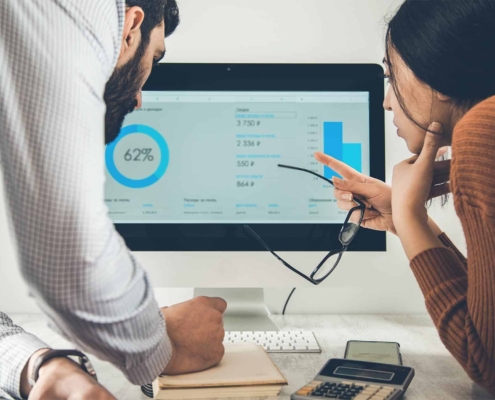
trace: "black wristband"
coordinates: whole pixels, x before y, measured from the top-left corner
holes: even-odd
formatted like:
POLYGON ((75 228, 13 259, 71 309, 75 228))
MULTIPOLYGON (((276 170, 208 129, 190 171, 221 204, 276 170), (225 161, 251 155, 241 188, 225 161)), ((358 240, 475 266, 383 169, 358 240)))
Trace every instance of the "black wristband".
POLYGON ((87 373, 97 381, 96 373, 90 361, 87 356, 83 353, 77 350, 49 350, 37 358, 33 367, 32 373, 29 379, 29 382, 33 387, 39 377, 39 371, 42 365, 49 360, 55 358, 62 357, 66 358, 71 357, 77 357, 80 365, 81 369, 87 373))

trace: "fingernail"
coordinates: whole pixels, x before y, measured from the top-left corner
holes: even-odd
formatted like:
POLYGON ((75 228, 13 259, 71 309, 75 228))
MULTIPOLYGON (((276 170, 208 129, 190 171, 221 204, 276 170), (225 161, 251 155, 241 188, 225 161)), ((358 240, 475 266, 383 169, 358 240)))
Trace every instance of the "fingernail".
POLYGON ((380 212, 374 210, 370 210, 372 211, 369 211, 370 215, 376 217, 380 215, 380 212))
POLYGON ((345 181, 340 178, 335 176, 333 176, 332 179, 332 181, 339 184, 343 184, 344 182, 345 181))
POLYGON ((345 200, 351 201, 352 199, 352 194, 343 194, 342 197, 345 200))
POLYGON ((437 122, 433 122, 430 126, 429 129, 431 132, 436 133, 442 133, 442 131, 443 129, 441 124, 437 122))

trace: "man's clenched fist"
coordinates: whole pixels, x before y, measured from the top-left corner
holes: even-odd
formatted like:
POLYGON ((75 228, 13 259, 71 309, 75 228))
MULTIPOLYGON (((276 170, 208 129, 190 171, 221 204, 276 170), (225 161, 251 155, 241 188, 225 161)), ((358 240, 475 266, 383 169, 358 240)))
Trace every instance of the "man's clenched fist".
POLYGON ((222 298, 198 297, 189 301, 161 309, 166 322, 166 329, 172 345, 172 356, 163 374, 174 375, 201 371, 212 367, 220 362, 224 354, 223 338, 224 340, 223 314, 227 307, 227 303, 222 298))

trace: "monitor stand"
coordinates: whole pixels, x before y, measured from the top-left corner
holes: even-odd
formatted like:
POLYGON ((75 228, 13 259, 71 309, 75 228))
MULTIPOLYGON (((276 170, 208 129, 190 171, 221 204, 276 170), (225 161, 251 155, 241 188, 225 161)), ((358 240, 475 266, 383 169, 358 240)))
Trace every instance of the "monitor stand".
POLYGON ((224 325, 225 331, 279 331, 278 327, 273 323, 269 317, 270 313, 265 305, 264 294, 264 290, 260 288, 221 288, 217 289, 211 288, 194 288, 194 297, 203 296, 216 297, 220 297, 227 301, 228 305, 227 309, 224 315, 224 325))

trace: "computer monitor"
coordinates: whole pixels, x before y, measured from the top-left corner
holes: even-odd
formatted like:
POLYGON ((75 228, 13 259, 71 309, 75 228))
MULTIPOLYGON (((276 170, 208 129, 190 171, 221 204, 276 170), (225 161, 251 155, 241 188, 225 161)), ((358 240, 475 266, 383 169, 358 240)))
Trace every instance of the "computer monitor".
MULTIPOLYGON (((347 213, 338 209, 329 184, 310 175, 280 168, 280 163, 308 169, 330 178, 337 174, 313 160, 315 151, 322 151, 373 177, 384 180, 385 170, 384 153, 383 68, 377 65, 194 64, 160 64, 153 71, 143 91, 143 106, 127 117, 119 137, 106 147, 106 200, 110 216, 129 247, 143 261, 156 287, 210 287, 198 293, 228 297, 231 311, 249 313, 256 308, 259 312, 263 299, 258 289, 250 304, 251 291, 217 291, 215 287, 269 287, 275 281, 280 284, 280 274, 292 274, 246 232, 245 225, 251 226, 275 251, 295 253, 295 259, 307 259, 310 253, 324 253, 340 246, 338 235, 347 213)), ((347 251, 386 251, 386 241, 384 232, 361 230, 347 251)), ((294 274, 285 285, 307 284, 294 274)), ((256 328, 250 320, 248 330, 268 330, 256 328)))

